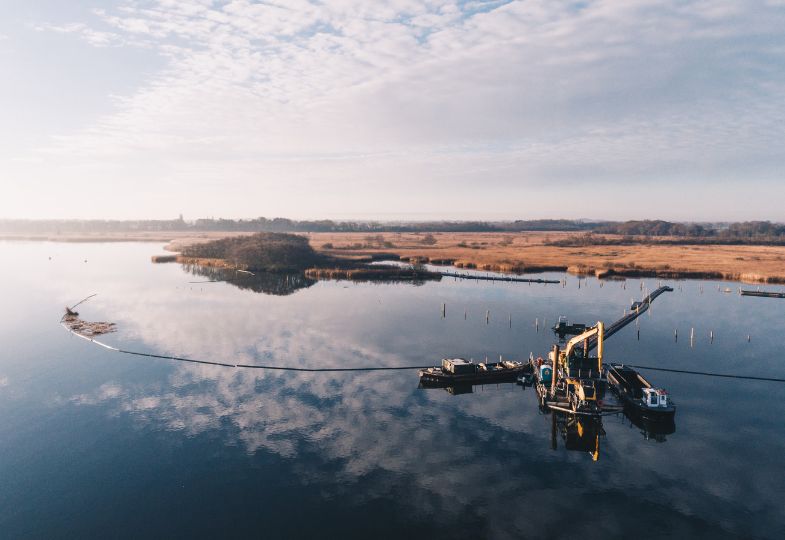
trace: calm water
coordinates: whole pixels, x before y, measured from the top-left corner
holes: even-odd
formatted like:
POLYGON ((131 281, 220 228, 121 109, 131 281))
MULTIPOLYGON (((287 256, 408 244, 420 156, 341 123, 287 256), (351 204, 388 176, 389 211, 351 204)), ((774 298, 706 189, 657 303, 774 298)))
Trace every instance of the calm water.
MULTIPOLYGON (((416 371, 349 373, 291 373, 221 368, 116 354, 69 335, 58 323, 63 307, 95 292, 100 294, 79 308, 84 319, 115 321, 120 329, 103 340, 127 349, 221 361, 314 367, 393 366, 437 363, 444 356, 528 358, 529 352, 545 353, 554 337, 542 328, 564 313, 577 322, 614 321, 633 298, 640 299, 640 281, 577 284, 576 277, 567 276, 567 286, 478 283, 448 280, 424 285, 286 281, 264 278, 251 283, 188 283, 211 278, 190 274, 178 265, 152 265, 148 258, 161 250, 154 244, 0 243, 0 434, 0 536, 9 538, 183 536, 489 538, 539 537, 680 536, 781 538, 785 523, 785 384, 646 372, 651 380, 668 389, 678 406, 675 433, 651 436, 622 416, 603 421, 599 462, 573 442, 577 436, 539 412, 533 390, 511 385, 477 387, 467 395, 419 389, 416 371)), ((607 360, 685 369, 784 377, 785 301, 719 293, 715 282, 670 282, 677 290, 661 297, 641 320, 639 341, 633 325, 606 343, 607 360), (689 344, 689 328, 695 327, 695 346, 689 344)))

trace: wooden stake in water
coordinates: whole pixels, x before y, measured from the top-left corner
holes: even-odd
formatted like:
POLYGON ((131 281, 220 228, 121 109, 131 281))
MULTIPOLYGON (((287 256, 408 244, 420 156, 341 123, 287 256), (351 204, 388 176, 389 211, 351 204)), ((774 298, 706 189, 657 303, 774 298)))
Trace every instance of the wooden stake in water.
POLYGON ((512 323, 511 314, 509 316, 509 328, 513 327, 512 326, 512 323))
POLYGON ((536 330, 538 333, 539 329, 539 320, 540 319, 536 318, 535 323, 536 330))
POLYGON ((464 315, 464 319, 467 320, 467 310, 465 307, 464 315))
POLYGON ((442 306, 442 318, 446 318, 446 303, 443 303, 442 306))
POLYGON ((690 347, 693 347, 694 341, 694 328, 691 328, 690 335, 690 347))
POLYGON ((674 329, 674 341, 677 342, 678 342, 678 330, 676 329, 674 329))
POLYGON ((486 310, 486 324, 489 324, 489 310, 486 310))
POLYGON ((710 343, 713 343, 714 338, 714 334, 712 329, 710 332, 710 343))

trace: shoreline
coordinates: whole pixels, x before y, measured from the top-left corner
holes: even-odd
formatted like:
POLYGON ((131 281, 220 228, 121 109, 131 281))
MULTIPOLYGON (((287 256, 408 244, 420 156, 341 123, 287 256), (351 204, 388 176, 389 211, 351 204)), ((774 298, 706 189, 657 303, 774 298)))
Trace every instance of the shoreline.
MULTIPOLYGON (((574 234, 570 232, 528 233, 385 233, 372 235, 360 233, 303 233, 317 252, 342 260, 359 263, 386 258, 399 261, 508 273, 540 273, 550 271, 603 278, 625 278, 648 277, 667 279, 708 279, 759 284, 785 284, 785 246, 744 245, 664 244, 606 245, 568 247, 550 245, 553 241, 574 234)), ((166 244, 165 250, 176 253, 186 245, 222 238, 254 234, 249 232, 207 232, 160 231, 134 233, 70 234, 58 235, 54 234, 0 235, 0 241, 98 242, 145 242, 166 244)))

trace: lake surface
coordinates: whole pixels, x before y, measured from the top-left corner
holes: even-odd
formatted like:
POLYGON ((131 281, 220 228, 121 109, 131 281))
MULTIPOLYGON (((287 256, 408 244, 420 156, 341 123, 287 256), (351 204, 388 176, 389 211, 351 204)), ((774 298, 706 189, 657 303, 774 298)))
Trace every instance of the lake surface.
MULTIPOLYGON (((116 322, 119 330, 101 341, 130 350, 223 362, 301 367, 343 367, 437 365, 442 357, 518 358, 546 353, 555 338, 549 328, 561 314, 577 322, 613 321, 641 295, 641 280, 601 283, 566 275, 566 286, 445 280, 421 285, 324 282, 268 277, 249 281, 194 283, 216 276, 192 274, 178 264, 150 264, 150 256, 161 252, 161 245, 128 243, 86 244, 0 242, 0 513, 1 537, 155 537, 376 538, 568 538, 696 536, 782 538, 785 522, 785 384, 648 371, 643 374, 670 393, 677 406, 675 433, 648 433, 622 416, 606 416, 599 431, 599 461, 576 442, 575 426, 553 425, 551 416, 540 413, 534 391, 510 384, 474 387, 472 394, 418 389, 417 370, 334 373, 308 373, 226 368, 119 354, 70 335, 58 324, 63 308, 94 292, 99 295, 77 308, 84 319, 116 322)), ((606 360, 688 370, 784 377, 785 300, 739 297, 736 282, 669 281, 676 290, 659 298, 637 327, 630 326, 606 342, 606 360)), ((656 280, 642 280, 649 291, 657 287, 656 280)))

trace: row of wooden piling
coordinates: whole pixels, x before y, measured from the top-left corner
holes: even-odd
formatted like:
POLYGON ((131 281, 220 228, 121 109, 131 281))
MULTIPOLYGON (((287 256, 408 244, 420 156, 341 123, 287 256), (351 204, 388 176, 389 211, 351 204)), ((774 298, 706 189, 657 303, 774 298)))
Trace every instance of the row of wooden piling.
MULTIPOLYGON (((695 331, 694 327, 691 327, 690 332, 690 346, 693 347, 695 342, 695 331)), ((637 339, 640 340, 640 319, 635 319, 636 327, 637 339)), ((442 303, 441 310, 441 317, 446 320, 446 303, 442 303)), ((540 326, 540 320, 538 316, 533 323, 537 333, 539 332, 540 326)), ((485 321, 486 325, 490 323, 490 310, 486 308, 485 315, 485 321)), ((713 344, 715 335, 713 329, 709 331, 709 338, 710 344, 713 344)), ((678 342, 678 329, 674 329, 674 342, 678 342)), ((512 329, 512 315, 510 312, 508 319, 509 328, 512 329)), ((464 308, 464 320, 468 320, 468 308, 464 308)), ((751 343, 751 334, 746 334, 746 341, 751 343)), ((546 319, 542 318, 542 325, 544 329, 546 326, 546 319)), ((624 310, 623 314, 627 315, 627 310, 624 310)), ((651 306, 649 306, 649 311, 651 315, 651 306)))

